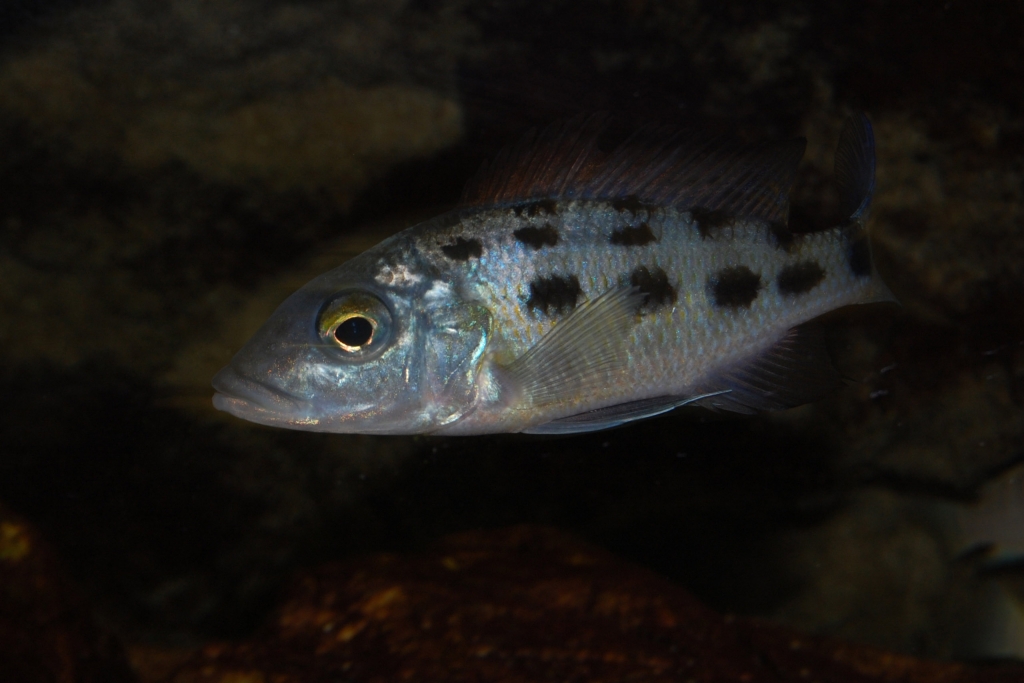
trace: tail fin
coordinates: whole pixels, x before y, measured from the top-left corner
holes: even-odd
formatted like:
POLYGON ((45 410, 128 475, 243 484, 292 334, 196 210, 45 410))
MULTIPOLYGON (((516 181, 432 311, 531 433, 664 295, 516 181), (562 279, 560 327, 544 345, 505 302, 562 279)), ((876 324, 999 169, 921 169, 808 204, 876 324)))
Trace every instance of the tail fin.
POLYGON ((872 284, 870 297, 863 303, 896 300, 875 271, 871 248, 866 229, 866 224, 875 186, 875 155, 874 136, 870 122, 864 114, 858 114, 847 119, 840 136, 835 156, 835 180, 839 189, 841 217, 843 224, 842 230, 846 245, 848 267, 857 278, 870 278, 872 284))

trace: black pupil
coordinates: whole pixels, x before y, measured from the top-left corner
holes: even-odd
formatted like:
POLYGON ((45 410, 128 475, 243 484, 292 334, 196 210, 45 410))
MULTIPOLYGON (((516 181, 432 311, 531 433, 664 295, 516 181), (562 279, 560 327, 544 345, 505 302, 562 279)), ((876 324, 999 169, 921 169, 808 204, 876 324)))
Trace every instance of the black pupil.
POLYGON ((373 325, 368 319, 361 317, 352 317, 339 324, 335 331, 335 336, 338 341, 347 346, 354 347, 359 347, 365 344, 371 339, 374 329, 373 325))

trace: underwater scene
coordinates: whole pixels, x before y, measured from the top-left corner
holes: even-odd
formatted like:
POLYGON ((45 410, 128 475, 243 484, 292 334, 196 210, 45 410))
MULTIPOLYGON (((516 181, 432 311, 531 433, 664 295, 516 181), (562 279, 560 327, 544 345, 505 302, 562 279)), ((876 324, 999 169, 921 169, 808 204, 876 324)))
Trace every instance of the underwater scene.
POLYGON ((299 683, 380 681, 1006 682, 1024 680, 1024 3, 927 3, 700 0, 293 0, 17 0, 0 4, 0 683, 299 683))

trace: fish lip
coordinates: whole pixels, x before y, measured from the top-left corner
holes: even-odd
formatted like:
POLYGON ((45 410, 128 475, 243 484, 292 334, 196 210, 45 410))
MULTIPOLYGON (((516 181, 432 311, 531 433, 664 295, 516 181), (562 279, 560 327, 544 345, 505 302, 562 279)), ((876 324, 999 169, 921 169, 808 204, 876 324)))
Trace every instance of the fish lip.
POLYGON ((268 382, 243 375, 229 365, 216 374, 211 383, 216 392, 213 398, 214 407, 250 420, 255 412, 264 419, 275 417, 292 420, 297 416, 308 415, 310 402, 268 382))

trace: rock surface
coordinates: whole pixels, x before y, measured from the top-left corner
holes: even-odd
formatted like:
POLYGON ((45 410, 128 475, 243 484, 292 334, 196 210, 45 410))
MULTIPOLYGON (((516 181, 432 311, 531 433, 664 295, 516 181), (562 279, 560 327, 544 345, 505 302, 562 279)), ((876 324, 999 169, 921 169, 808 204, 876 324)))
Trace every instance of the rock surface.
POLYGON ((69 579, 56 554, 28 522, 0 506, 0 679, 6 683, 133 683, 136 679, 129 666, 122 646, 109 631, 98 624, 89 605, 69 579))
POLYGON ((445 539, 427 552, 409 556, 383 555, 326 566, 300 574, 267 628, 252 641, 209 645, 172 676, 173 683, 248 681, 311 683, 323 681, 500 681, 504 682, 583 681, 590 683, 633 681, 649 683, 732 681, 752 683, 822 681, 833 683, 995 683, 1021 680, 1024 666, 977 669, 960 664, 929 662, 856 645, 806 636, 761 622, 719 616, 683 590, 655 575, 550 529, 517 526, 508 530, 465 533, 445 539))

